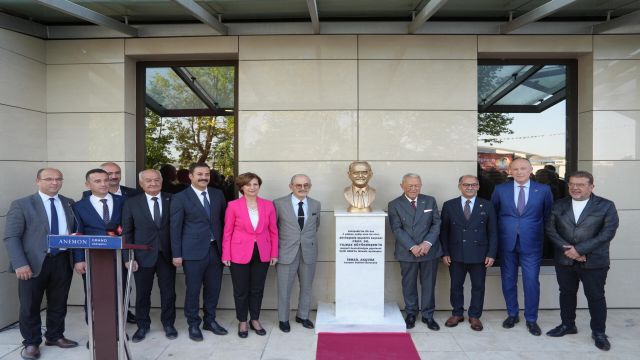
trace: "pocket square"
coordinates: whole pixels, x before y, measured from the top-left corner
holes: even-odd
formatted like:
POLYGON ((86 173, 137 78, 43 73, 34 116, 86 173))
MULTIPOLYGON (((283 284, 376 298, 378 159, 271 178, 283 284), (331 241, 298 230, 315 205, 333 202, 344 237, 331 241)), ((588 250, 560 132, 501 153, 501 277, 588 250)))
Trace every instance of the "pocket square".
POLYGON ((430 212, 433 210, 431 209, 426 209, 425 208, 424 213, 430 212))

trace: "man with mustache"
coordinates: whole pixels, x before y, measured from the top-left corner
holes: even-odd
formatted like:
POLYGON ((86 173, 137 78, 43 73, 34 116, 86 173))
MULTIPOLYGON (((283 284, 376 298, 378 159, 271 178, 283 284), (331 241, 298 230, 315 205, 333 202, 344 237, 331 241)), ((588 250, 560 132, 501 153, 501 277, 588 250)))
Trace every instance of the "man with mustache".
POLYGON ((190 187, 173 196, 170 206, 170 229, 171 247, 174 266, 178 267, 182 266, 185 274, 186 289, 184 311, 189 329, 189 338, 194 341, 203 341, 203 336, 199 328, 200 322, 204 321, 203 329, 212 331, 215 335, 226 335, 228 331, 216 322, 216 310, 221 287, 223 266, 221 259, 222 249, 222 233, 226 205, 223 194, 220 190, 208 187, 210 179, 210 167, 205 163, 194 163, 189 166, 190 187), (200 289, 203 288, 203 302, 204 320, 199 315, 200 289))

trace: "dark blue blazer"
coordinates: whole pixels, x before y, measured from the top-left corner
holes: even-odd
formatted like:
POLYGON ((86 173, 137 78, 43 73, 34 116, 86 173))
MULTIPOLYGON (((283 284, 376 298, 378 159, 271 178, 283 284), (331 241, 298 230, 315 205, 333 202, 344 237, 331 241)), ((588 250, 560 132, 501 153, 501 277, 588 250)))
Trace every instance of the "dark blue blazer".
MULTIPOLYGON (((126 200, 127 198, 135 196, 141 193, 139 190, 121 185, 120 188, 122 194, 121 196, 126 200)), ((87 190, 82 193, 82 197, 83 199, 89 197, 91 194, 91 190, 87 190)))
POLYGON ((498 240, 496 215, 492 203, 488 200, 477 197, 476 198, 469 221, 465 217, 459 196, 444 203, 441 213, 441 220, 440 241, 443 247, 443 256, 450 256, 453 261, 471 264, 484 262, 486 257, 496 259, 498 240))
POLYGON ((492 200, 498 219, 499 241, 500 251, 506 251, 510 252, 514 251, 516 244, 516 240, 519 235, 520 245, 520 252, 525 253, 537 253, 541 254, 543 245, 544 231, 544 222, 549 215, 553 204, 553 196, 549 186, 531 180, 528 198, 524 212, 521 216, 518 212, 514 199, 514 185, 513 181, 501 184, 496 186, 492 196, 492 200))
MULTIPOLYGON (((82 199, 73 205, 74 214, 78 224, 78 232, 84 235, 106 235, 107 230, 115 230, 121 224, 122 212, 124 201, 123 197, 112 194, 113 200, 113 206, 112 215, 109 223, 105 224, 102 219, 102 215, 97 212, 91 203, 88 197, 82 199)), ((84 249, 75 249, 73 252, 74 263, 85 261, 84 249)))
POLYGON ((219 254, 222 254, 222 236, 226 204, 223 193, 219 190, 211 187, 207 188, 211 209, 211 218, 209 218, 199 198, 191 186, 186 189, 172 196, 170 207, 170 233, 172 254, 174 258, 182 258, 186 260, 200 260, 207 256, 210 247, 211 235, 215 239, 219 254))

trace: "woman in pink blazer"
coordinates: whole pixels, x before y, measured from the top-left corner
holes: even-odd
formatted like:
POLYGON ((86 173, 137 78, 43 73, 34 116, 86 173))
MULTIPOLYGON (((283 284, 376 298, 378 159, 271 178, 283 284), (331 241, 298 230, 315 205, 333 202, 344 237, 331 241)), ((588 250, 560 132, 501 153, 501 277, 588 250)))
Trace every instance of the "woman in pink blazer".
POLYGON ((269 266, 277 264, 278 252, 278 234, 275 209, 272 202, 258 197, 258 193, 262 182, 261 178, 253 173, 243 173, 236 178, 236 186, 244 196, 228 203, 226 213, 222 249, 222 260, 225 265, 230 267, 234 292, 234 297, 236 309, 236 316, 239 322, 238 329, 238 336, 245 339, 248 335, 247 313, 249 312, 251 320, 248 326, 259 335, 265 335, 266 332, 259 322, 259 318, 266 276, 269 266))

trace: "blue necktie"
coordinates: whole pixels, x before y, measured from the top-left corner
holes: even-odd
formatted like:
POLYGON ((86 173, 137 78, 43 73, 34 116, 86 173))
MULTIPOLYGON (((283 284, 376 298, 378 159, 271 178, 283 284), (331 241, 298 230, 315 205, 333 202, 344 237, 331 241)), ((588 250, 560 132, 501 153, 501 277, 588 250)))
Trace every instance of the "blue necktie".
MULTIPOLYGON (((59 233, 59 226, 58 215, 55 204, 55 198, 49 198, 50 202, 50 211, 51 215, 50 230, 50 234, 54 235, 58 235, 59 233)), ((50 251, 51 255, 56 255, 61 252, 60 251, 59 249, 55 248, 50 248, 50 251)))

